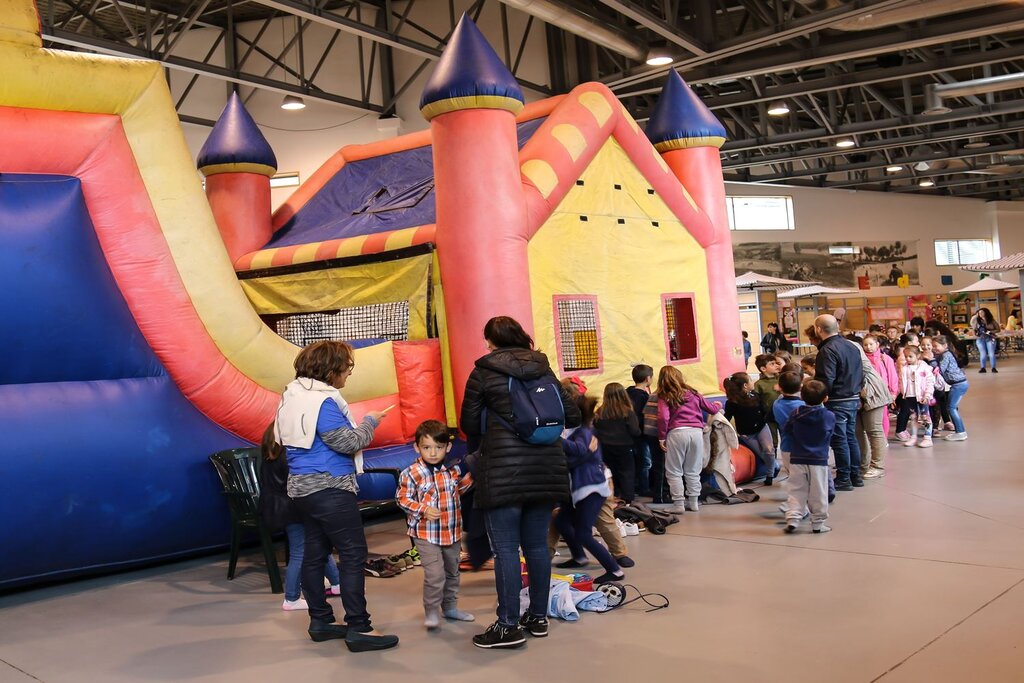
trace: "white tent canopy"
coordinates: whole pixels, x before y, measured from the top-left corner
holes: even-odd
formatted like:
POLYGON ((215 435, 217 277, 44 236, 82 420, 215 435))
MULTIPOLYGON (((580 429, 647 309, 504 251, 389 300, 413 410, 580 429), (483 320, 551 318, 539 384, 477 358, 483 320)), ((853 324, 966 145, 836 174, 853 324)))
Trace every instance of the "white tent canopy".
POLYGON ((956 293, 1016 289, 1020 287, 1019 283, 1014 283, 993 277, 985 277, 965 287, 951 291, 956 293))
POLYGON ((975 264, 961 266, 962 270, 974 272, 999 272, 1024 269, 1024 252, 1016 253, 1002 258, 975 264))
POLYGON ((777 295, 780 298, 798 298, 810 296, 853 294, 858 293, 854 290, 835 288, 814 284, 816 285, 805 286, 779 291, 777 295))
POLYGON ((810 285, 819 283, 811 281, 805 281, 791 280, 758 273, 749 271, 736 277, 736 284, 737 288, 757 289, 777 289, 810 285))

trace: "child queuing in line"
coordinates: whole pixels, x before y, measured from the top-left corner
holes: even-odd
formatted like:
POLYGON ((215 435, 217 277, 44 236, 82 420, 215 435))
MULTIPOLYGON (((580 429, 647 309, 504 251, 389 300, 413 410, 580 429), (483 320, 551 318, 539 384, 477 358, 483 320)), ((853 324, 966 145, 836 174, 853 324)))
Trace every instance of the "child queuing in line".
POLYGON ((905 362, 900 375, 900 387, 903 398, 899 421, 909 426, 910 431, 904 431, 897 434, 897 438, 909 447, 916 446, 926 448, 932 447, 932 425, 929 407, 934 398, 935 380, 932 369, 922 360, 920 346, 908 345, 902 350, 905 362), (919 429, 921 433, 920 441, 918 437, 919 429))
POLYGON ((809 380, 800 388, 801 398, 805 404, 792 411, 781 426, 783 435, 789 438, 790 455, 789 476, 787 483, 788 497, 785 510, 786 520, 785 534, 795 533, 807 509, 810 515, 812 533, 827 533, 832 529, 824 523, 828 520, 828 502, 829 486, 828 457, 829 445, 835 425, 835 416, 821 404, 827 399, 825 384, 816 380, 809 380))
POLYGON ((600 407, 597 411, 593 424, 593 430, 601 446, 604 462, 612 472, 615 488, 620 498, 629 503, 634 500, 637 474, 636 460, 634 454, 635 442, 642 434, 634 407, 624 386, 614 382, 606 385, 600 407))
POLYGON ((934 399, 930 407, 930 413, 933 427, 933 434, 937 435, 939 431, 954 431, 954 426, 948 412, 948 387, 939 371, 939 362, 935 355, 932 336, 923 336, 920 340, 922 359, 932 369, 935 383, 934 399))
MULTIPOLYGON (((765 415, 773 444, 772 452, 774 461, 774 451, 778 448, 779 442, 778 425, 775 423, 771 407, 780 395, 778 384, 778 377, 784 365, 790 361, 791 357, 788 352, 781 350, 767 358, 759 357, 755 363, 760 374, 759 378, 754 384, 753 389, 757 396, 765 415)), ((771 485, 771 481, 774 476, 774 471, 769 469, 766 481, 767 485, 771 485)))
POLYGON ((657 422, 659 445, 665 453, 665 474, 671 494, 672 504, 670 511, 680 513, 685 510, 695 512, 699 510, 698 500, 701 490, 700 474, 703 464, 703 429, 705 422, 704 413, 715 414, 721 410, 719 403, 710 403, 695 389, 686 383, 681 372, 673 366, 664 366, 659 373, 657 388, 657 422))
POLYGON ((723 382, 727 399, 723 416, 734 421, 736 430, 740 443, 749 448, 764 465, 766 474, 765 481, 766 486, 772 485, 775 472, 775 449, 769 427, 767 414, 763 404, 754 389, 754 384, 747 373, 739 372, 725 378, 723 382))
MULTIPOLYGON (((644 408, 650 396, 650 389, 653 376, 653 368, 645 364, 638 364, 633 367, 631 375, 634 386, 626 388, 640 427, 644 426, 644 408)), ((640 435, 634 443, 637 478, 636 488, 638 495, 647 496, 651 495, 650 474, 652 466, 652 453, 642 430, 640 435)))
POLYGON ((780 449, 781 467, 780 474, 788 474, 792 447, 792 437, 782 429, 791 414, 798 408, 805 405, 800 393, 804 380, 800 372, 786 371, 781 374, 779 380, 781 395, 773 405, 773 416, 776 422, 780 427, 780 449))
MULTIPOLYGON (((581 412, 582 420, 581 426, 567 432, 562 441, 563 452, 566 456, 569 472, 572 503, 562 503, 553 523, 569 547, 572 556, 570 560, 559 564, 558 568, 581 568, 588 564, 586 550, 595 557, 606 571, 594 580, 597 584, 615 581, 621 581, 625 575, 620 566, 607 548, 594 538, 593 529, 603 506, 611 493, 602 458, 602 445, 595 435, 593 426, 597 400, 578 392, 574 399, 581 412)), ((625 392, 621 385, 615 384, 620 390, 625 397, 625 392)), ((630 408, 630 416, 636 419, 630 408)), ((610 395, 606 388, 605 396, 610 395)))

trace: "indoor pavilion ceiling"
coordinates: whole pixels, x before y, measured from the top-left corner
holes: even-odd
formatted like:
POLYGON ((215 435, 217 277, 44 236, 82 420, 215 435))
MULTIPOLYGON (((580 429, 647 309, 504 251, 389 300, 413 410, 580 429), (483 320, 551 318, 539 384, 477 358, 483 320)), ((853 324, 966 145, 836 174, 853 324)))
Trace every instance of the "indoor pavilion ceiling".
MULTIPOLYGON (((435 61, 447 37, 415 20, 426 12, 442 13, 450 26, 461 13, 501 12, 502 36, 495 48, 527 89, 541 95, 564 92, 589 79, 606 83, 642 125, 655 104, 668 68, 675 68, 728 128, 730 138, 721 151, 726 180, 1017 200, 1024 198, 1024 83, 1012 75, 1024 73, 1024 0, 658 0, 376 0, 363 2, 298 0, 38 0, 45 39, 50 46, 155 59, 194 78, 210 78, 297 95, 387 117, 414 78, 435 61), (344 57, 343 50, 360 51, 347 62, 359 65, 360 83, 350 92, 335 92, 318 81, 323 64, 344 57), (548 77, 530 81, 516 73, 530 33, 543 32, 548 49, 548 77), (302 32, 312 22, 360 39, 309 49, 300 63, 291 56, 303 50, 302 32), (199 28, 212 30, 217 39, 208 56, 182 55, 182 36, 199 28), (421 68, 404 81, 395 79, 390 54, 397 49, 422 58, 421 68), (982 85, 944 98, 938 111, 926 97, 928 86, 945 87, 982 79, 982 85), (236 31, 239 24, 266 28, 274 18, 295 15, 288 41, 270 31, 236 31), (644 64, 649 51, 668 51, 675 60, 671 67, 644 64), (271 69, 251 67, 253 54, 271 62, 271 69), (775 117, 767 111, 780 102, 790 111, 775 117), (836 147, 843 138, 854 142, 849 148, 836 147), (994 79, 1003 85, 983 87, 994 79)), ((177 103, 183 121, 210 123, 187 115, 188 88, 177 103)))

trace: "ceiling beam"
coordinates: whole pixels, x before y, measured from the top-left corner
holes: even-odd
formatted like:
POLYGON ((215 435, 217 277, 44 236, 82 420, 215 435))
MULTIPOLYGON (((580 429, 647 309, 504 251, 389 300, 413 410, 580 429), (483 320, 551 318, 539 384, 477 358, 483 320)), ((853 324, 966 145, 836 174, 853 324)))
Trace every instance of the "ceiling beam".
POLYGON ((297 95, 307 99, 340 106, 355 111, 381 113, 383 106, 347 97, 255 75, 239 72, 220 66, 172 55, 165 56, 126 44, 97 38, 50 27, 42 27, 42 38, 53 42, 86 49, 115 56, 153 60, 168 68, 279 93, 297 95))
MULTIPOLYGON (((985 185, 998 182, 1014 183, 1024 180, 1024 172, 1007 175, 978 175, 971 178, 953 180, 942 182, 937 182, 932 188, 924 188, 933 190, 954 187, 976 185, 985 185)), ((918 190, 917 185, 893 187, 892 191, 901 193, 918 190)), ((931 176, 939 175, 943 175, 940 173, 936 173, 931 176)))
MULTIPOLYGON (((908 156, 893 157, 889 159, 883 157, 866 161, 824 165, 782 173, 767 175, 751 175, 748 182, 769 183, 787 181, 799 178, 825 176, 836 173, 881 169, 894 165, 909 166, 921 161, 932 162, 973 158, 1020 149, 1019 145, 1007 143, 983 149, 959 151, 955 153, 927 158, 908 156)), ((916 178, 934 174, 928 172, 919 172, 915 174, 887 174, 878 178, 877 182, 885 182, 916 178)), ((831 187, 843 187, 864 184, 860 181, 843 181, 836 184, 830 184, 831 187)), ((950 169, 935 171, 934 175, 939 175, 962 172, 969 169, 950 169)), ((723 169, 743 168, 747 166, 727 166, 723 163, 723 169)), ((905 142, 895 143, 891 147, 904 146, 905 142)), ((1024 120, 1020 120, 1019 129, 1024 130, 1024 120)), ((729 177, 730 181, 737 177, 729 177)))
POLYGON ((270 8, 342 31, 432 60, 437 60, 441 53, 440 48, 424 44, 335 13, 329 10, 319 8, 312 2, 304 2, 300 0, 248 0, 248 2, 270 8))
MULTIPOLYGON (((766 102, 802 95, 843 89, 848 87, 863 86, 915 77, 926 76, 940 72, 977 67, 1024 58, 1024 44, 986 51, 973 51, 951 56, 938 54, 934 59, 890 68, 877 68, 837 74, 830 76, 766 87, 759 93, 751 92, 715 97, 705 97, 701 100, 712 110, 739 105, 766 102)), ((617 95, 621 98, 639 95, 659 94, 661 86, 617 95)), ((702 80, 687 80, 692 85, 700 85, 702 80)))
MULTIPOLYGON (((821 128, 747 139, 728 141, 721 148, 723 153, 753 150, 768 147, 805 144, 842 136, 871 134, 908 127, 929 127, 944 123, 975 119, 979 117, 1015 114, 1024 112, 1024 99, 980 106, 958 108, 947 114, 906 116, 844 124, 835 127, 834 132, 821 128)), ((777 159, 766 155, 760 160, 784 160, 794 157, 794 152, 784 152, 784 158, 777 159)), ((857 151, 848 149, 841 153, 854 153, 857 151)), ((871 147, 871 143, 865 143, 861 148, 871 147)), ((982 130, 985 126, 976 126, 975 130, 982 130)), ((811 150, 812 156, 816 154, 817 150, 811 150)))
POLYGON ((672 43, 697 56, 703 56, 709 53, 705 45, 655 15, 627 0, 598 0, 603 4, 636 22, 672 43))
POLYGON ((761 53, 734 62, 722 61, 724 55, 718 51, 670 67, 650 68, 630 76, 605 80, 606 84, 615 91, 632 85, 661 77, 671 68, 675 68, 686 79, 697 83, 721 80, 733 80, 785 70, 798 70, 846 59, 860 58, 943 43, 951 43, 999 33, 1024 29, 1024 14, 1016 7, 1012 10, 967 14, 952 20, 927 22, 907 30, 898 27, 890 30, 878 31, 849 38, 824 41, 815 48, 781 50, 774 43, 761 53), (694 68, 705 64, 710 65, 703 69, 694 68))

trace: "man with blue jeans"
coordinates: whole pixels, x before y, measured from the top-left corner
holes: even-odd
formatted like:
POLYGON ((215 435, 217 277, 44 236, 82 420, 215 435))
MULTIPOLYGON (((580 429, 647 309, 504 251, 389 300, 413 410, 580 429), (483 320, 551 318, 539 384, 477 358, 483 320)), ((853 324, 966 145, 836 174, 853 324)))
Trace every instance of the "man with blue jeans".
POLYGON ((835 316, 825 314, 817 317, 814 323, 815 333, 820 339, 815 364, 815 379, 824 383, 827 391, 828 399, 825 405, 835 416, 835 426, 831 442, 836 464, 836 475, 835 486, 838 491, 849 491, 864 485, 860 470, 861 454, 856 434, 856 418, 860 405, 860 393, 863 386, 863 366, 859 351, 839 334, 839 326, 835 316))

